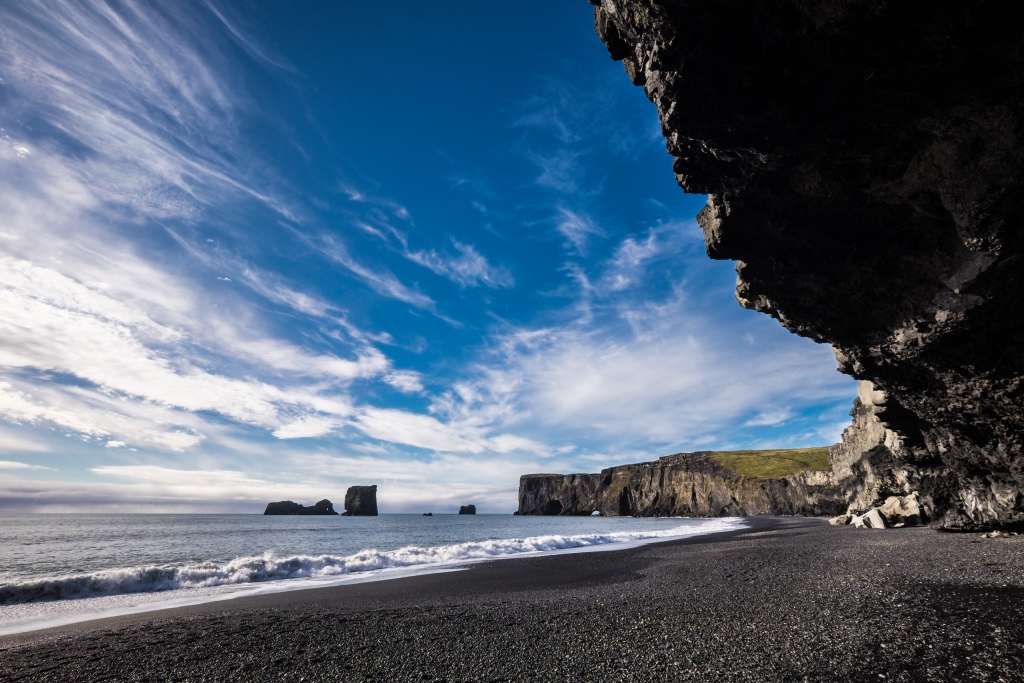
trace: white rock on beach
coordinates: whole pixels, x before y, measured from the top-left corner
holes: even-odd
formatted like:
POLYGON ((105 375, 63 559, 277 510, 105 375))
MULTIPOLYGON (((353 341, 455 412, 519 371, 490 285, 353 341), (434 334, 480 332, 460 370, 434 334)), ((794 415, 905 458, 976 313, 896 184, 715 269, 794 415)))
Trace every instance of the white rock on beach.
POLYGON ((874 508, 861 515, 852 517, 851 523, 857 528, 886 529, 886 523, 878 508, 874 508))

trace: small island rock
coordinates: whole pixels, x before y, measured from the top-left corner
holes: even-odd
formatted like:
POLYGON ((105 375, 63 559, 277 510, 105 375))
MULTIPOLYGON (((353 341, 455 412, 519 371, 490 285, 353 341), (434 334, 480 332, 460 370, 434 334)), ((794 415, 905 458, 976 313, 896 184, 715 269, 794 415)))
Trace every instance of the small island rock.
POLYGON ((376 497, 377 485, 370 486, 353 486, 348 489, 345 497, 344 510, 343 516, 378 516, 376 497))
POLYGON ((338 513, 334 510, 332 502, 328 499, 324 499, 319 501, 312 506, 304 506, 289 500, 269 503, 265 510, 264 515, 337 515, 338 513))
POLYGON ((471 504, 469 505, 464 505, 460 507, 459 512, 460 515, 476 515, 476 509, 475 505, 471 504))

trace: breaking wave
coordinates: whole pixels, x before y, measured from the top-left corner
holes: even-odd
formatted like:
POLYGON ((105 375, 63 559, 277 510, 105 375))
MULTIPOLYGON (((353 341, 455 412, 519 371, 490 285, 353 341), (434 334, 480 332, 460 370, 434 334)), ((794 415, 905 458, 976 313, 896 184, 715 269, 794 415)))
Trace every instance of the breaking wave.
POLYGON ((240 557, 225 563, 208 562, 181 566, 152 566, 121 569, 17 583, 0 584, 0 605, 192 588, 200 588, 292 579, 327 578, 356 573, 390 569, 424 567, 478 560, 495 559, 529 553, 538 553, 611 544, 699 535, 729 530, 737 527, 734 520, 710 520, 698 526, 683 526, 668 530, 575 535, 548 535, 517 539, 478 541, 432 547, 409 546, 389 551, 365 550, 346 556, 331 555, 276 557, 270 552, 260 556, 240 557))

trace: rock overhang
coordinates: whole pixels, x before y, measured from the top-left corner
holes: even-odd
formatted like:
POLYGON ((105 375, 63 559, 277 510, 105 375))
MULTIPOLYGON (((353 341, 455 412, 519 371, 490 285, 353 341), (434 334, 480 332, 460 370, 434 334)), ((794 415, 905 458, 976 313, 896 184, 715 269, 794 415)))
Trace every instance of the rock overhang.
POLYGON ((885 396, 858 425, 877 420, 889 435, 885 456, 871 455, 879 481, 915 482, 941 526, 964 529, 1024 525, 1024 403, 1024 317, 1016 313, 1024 266, 1021 223, 1024 218, 1024 9, 988 1, 918 3, 761 1, 603 0, 595 3, 595 27, 611 54, 657 106, 677 180, 685 191, 710 195, 707 207, 698 215, 709 257, 737 261, 737 298, 741 305, 772 315, 791 331, 833 345, 841 369, 885 396))

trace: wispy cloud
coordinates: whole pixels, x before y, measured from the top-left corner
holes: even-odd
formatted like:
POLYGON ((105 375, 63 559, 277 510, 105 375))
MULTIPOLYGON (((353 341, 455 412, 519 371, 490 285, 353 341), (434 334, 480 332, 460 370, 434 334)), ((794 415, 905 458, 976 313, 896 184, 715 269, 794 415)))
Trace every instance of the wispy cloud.
POLYGON ((581 255, 586 255, 589 239, 594 236, 603 236, 605 233, 590 216, 582 212, 574 211, 560 206, 555 219, 557 231, 561 234, 576 252, 581 255))
POLYGON ((340 311, 337 305, 309 292, 303 291, 293 287, 275 274, 266 272, 248 265, 239 264, 241 276, 240 280, 255 291, 270 301, 287 307, 301 313, 319 318, 326 318, 332 320, 338 320, 340 311))
POLYGON ((238 20, 234 18, 229 18, 227 14, 214 3, 209 0, 204 0, 204 5, 224 26, 236 42, 254 58, 267 65, 291 72, 295 71, 294 67, 282 56, 274 54, 263 45, 252 39, 247 32, 240 29, 237 25, 238 20))
MULTIPOLYGON (((540 172, 534 181, 541 186, 568 195, 575 195, 580 193, 582 189, 580 183, 582 174, 580 166, 581 152, 562 149, 541 153, 531 152, 528 156, 532 162, 536 165, 540 172)), ((585 189, 591 193, 596 192, 600 187, 594 186, 585 189)))
POLYGON ((13 461, 0 460, 0 470, 52 470, 53 468, 37 465, 13 461))
MULTIPOLYGON (((218 275, 217 280, 226 283, 237 282, 268 301, 300 315, 318 319, 342 328, 352 340, 363 345, 358 354, 365 356, 375 355, 375 351, 367 346, 372 342, 390 343, 390 336, 385 333, 374 333, 358 328, 347 319, 347 312, 337 303, 309 290, 296 286, 281 275, 256 266, 236 255, 209 248, 204 248, 176 231, 168 229, 168 234, 198 262, 203 264, 214 272, 231 272, 235 279, 218 275)), ((224 334, 231 335, 230 344, 235 345, 239 343, 238 333, 232 334, 231 326, 216 323, 217 329, 224 334)))
POLYGON ((360 263, 356 258, 352 256, 345 244, 333 237, 324 235, 320 242, 320 250, 334 262, 342 266, 359 278, 375 291, 384 296, 401 301, 431 312, 436 312, 437 306, 435 301, 427 295, 412 289, 401 282, 394 274, 387 270, 374 270, 360 263))
POLYGON ((493 266, 471 245, 464 244, 453 238, 452 243, 458 253, 457 255, 443 254, 433 250, 407 253, 408 258, 438 274, 449 278, 463 287, 484 285, 496 288, 506 288, 514 286, 514 280, 507 268, 493 266))
POLYGON ((783 424, 793 416, 793 411, 789 407, 776 409, 762 410, 754 417, 743 423, 744 426, 775 426, 783 424))
MULTIPOLYGON (((475 246, 451 237, 451 243, 457 253, 453 254, 433 249, 414 249, 410 247, 410 235, 392 225, 392 219, 398 219, 410 227, 414 225, 411 214, 407 208, 393 200, 363 192, 350 185, 343 185, 343 190, 350 200, 366 209, 366 213, 352 218, 352 225, 398 251, 403 257, 464 287, 482 285, 494 288, 506 288, 514 286, 514 279, 506 266, 493 266, 475 246)), ((387 275, 367 276, 363 267, 352 267, 352 257, 345 255, 340 262, 376 288, 387 275)), ((401 300, 402 291, 397 294, 392 286, 384 288, 388 295, 401 300)), ((429 309, 425 301, 420 307, 429 309)))
POLYGON ((329 434, 336 429, 343 426, 344 422, 335 418, 320 416, 308 416, 300 418, 282 426, 273 431, 273 436, 279 439, 290 439, 320 437, 329 434))
POLYGON ((593 238, 609 235, 596 218, 608 175, 609 161, 626 159, 662 144, 660 133, 651 138, 645 134, 651 121, 658 122, 653 112, 622 106, 620 91, 606 86, 603 72, 574 74, 572 78, 542 77, 538 91, 522 103, 513 127, 524 132, 516 152, 537 170, 532 184, 548 195, 548 200, 556 209, 555 227, 575 256, 588 257, 588 242, 593 238), (642 112, 644 118, 637 121, 635 112, 642 112))
POLYGON ((375 217, 386 221, 390 215, 404 222, 411 222, 411 215, 407 207, 391 199, 360 189, 352 184, 343 182, 339 184, 339 189, 353 202, 369 206, 377 210, 375 217))
POLYGON ((424 391, 421 374, 416 372, 408 371, 397 371, 387 374, 384 378, 385 382, 395 388, 404 393, 419 393, 424 391))
POLYGON ((551 77, 542 78, 537 92, 521 104, 520 114, 513 123, 515 127, 531 132, 549 141, 549 145, 569 150, 576 150, 583 154, 612 153, 629 156, 636 153, 645 146, 659 146, 663 144, 660 127, 655 113, 651 109, 623 107, 620 98, 633 94, 605 86, 602 81, 605 76, 617 77, 621 74, 602 70, 587 74, 574 73, 573 78, 551 77))
POLYGON ((624 239, 617 248, 606 276, 610 288, 614 290, 623 290, 637 283, 643 272, 644 264, 659 254, 662 248, 658 240, 658 236, 654 230, 649 230, 645 239, 639 240, 631 236, 624 239))
POLYGON ((48 452, 51 448, 39 439, 20 434, 4 429, 0 429, 0 453, 23 452, 36 454, 48 452))

